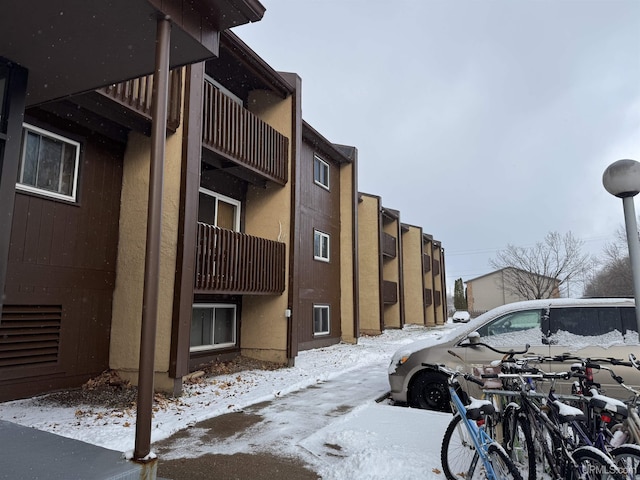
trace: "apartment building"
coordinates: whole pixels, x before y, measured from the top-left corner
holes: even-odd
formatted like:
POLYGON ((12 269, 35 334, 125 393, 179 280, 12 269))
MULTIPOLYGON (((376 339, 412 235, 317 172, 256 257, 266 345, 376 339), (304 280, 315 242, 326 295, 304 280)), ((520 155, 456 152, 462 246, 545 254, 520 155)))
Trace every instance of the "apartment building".
MULTIPOLYGON (((354 342, 355 148, 333 145, 302 121, 300 108, 300 80, 295 74, 276 73, 237 37, 226 31, 220 37, 218 57, 170 72, 160 251, 158 315, 155 347, 155 388, 176 393, 180 392, 182 377, 204 363, 240 354, 291 365, 299 350, 342 340, 343 321, 348 338, 354 342), (317 218, 308 243, 293 242, 305 227, 303 220, 317 218), (309 256, 319 237, 314 232, 328 232, 333 238, 309 256), (297 258, 311 258, 320 267, 319 277, 309 276, 308 263, 297 258), (303 291, 318 289, 312 310, 303 291), (346 281, 335 281, 345 263, 346 281), (305 263, 293 276, 290 266, 305 263), (321 157, 326 173, 314 159, 321 157)), ((58 144, 78 160, 73 173, 74 197, 64 198, 18 182, 2 330, 13 317, 17 323, 27 307, 37 333, 12 337, 3 398, 77 385, 107 368, 115 369, 125 378, 137 382, 141 321, 145 293, 147 194, 150 188, 150 95, 154 77, 147 76, 28 109, 24 125, 25 142, 58 144), (40 298, 33 295, 39 288, 30 284, 49 281, 40 298), (35 262, 33 272, 23 266, 35 262), (18 343, 35 345, 27 350, 18 343)))
POLYGON ((358 207, 359 296, 360 332, 371 335, 379 334, 386 328, 401 328, 406 324, 416 324, 430 326, 441 325, 446 322, 446 305, 442 300, 445 294, 444 253, 440 242, 434 241, 431 235, 423 233, 422 227, 401 223, 399 211, 383 207, 381 197, 360 192, 358 207))
POLYGON ((476 277, 465 282, 466 286, 468 302, 468 309, 476 315, 483 313, 496 307, 510 303, 532 299, 520 293, 519 294, 517 286, 535 281, 537 285, 548 286, 549 290, 548 298, 560 298, 560 291, 557 279, 514 268, 507 267, 476 277))
MULTIPOLYGON (((155 358, 157 388, 177 390, 174 376, 189 370, 190 357, 180 358, 179 347, 190 349, 191 312, 193 308, 198 227, 196 212, 185 208, 189 201, 198 203, 202 144, 202 113, 205 91, 206 58, 214 58, 221 51, 221 29, 260 19, 265 9, 257 2, 191 2, 192 16, 171 22, 168 42, 173 41, 167 67, 172 67, 167 90, 168 98, 167 139, 163 141, 164 179, 162 205, 162 240, 154 247, 145 240, 148 194, 157 185, 149 164, 155 148, 152 144, 152 77, 157 24, 168 21, 160 9, 146 2, 113 2, 84 19, 84 10, 69 5, 64 20, 54 20, 58 32, 69 31, 69 42, 61 52, 41 51, 27 38, 19 42, 20 35, 30 35, 46 12, 34 19, 23 14, 24 6, 9 11, 2 19, 26 27, 19 31, 8 25, 1 35, 4 54, 10 59, 3 66, 3 148, 2 195, 12 207, 3 218, 12 220, 2 229, 4 294, 0 331, 2 339, 1 352, 0 399, 15 398, 79 384, 110 367, 135 376, 138 366, 143 298, 147 293, 144 275, 146 250, 160 251, 158 340, 155 358), (110 32, 119 28, 132 33, 103 46, 114 35, 96 34, 104 23, 110 32), (77 25, 95 23, 94 16, 100 18, 88 42, 77 25), (75 64, 66 60, 83 58, 83 75, 71 75, 75 64), (47 70, 48 61, 60 54, 60 66, 47 70), (109 57, 108 52, 127 52, 126 59, 109 57), (212 14, 225 18, 210 24, 212 14), (199 27, 189 31, 195 19, 199 27), (139 47, 135 55, 128 50, 139 47)), ((270 152, 269 164, 285 182, 289 140, 253 118, 253 129, 262 131, 256 149, 285 150, 278 161, 270 152)), ((267 116, 278 115, 259 94, 253 102, 267 116)), ((278 75, 280 97, 291 97, 292 88, 278 75)), ((270 273, 281 282, 271 289, 281 289, 287 272, 270 273)), ((268 261, 285 265, 274 252, 268 261)), ((181 2, 162 2, 168 10, 181 2)))
MULTIPOLYGON (((159 189, 153 161, 155 150, 152 93, 155 77, 140 59, 140 68, 123 71, 102 83, 94 81, 62 88, 50 97, 37 90, 27 90, 23 71, 8 61, 0 72, 9 95, 1 106, 4 150, 1 196, 11 199, 11 228, 0 233, 0 249, 6 252, 5 294, 0 327, 0 401, 78 385, 109 368, 135 383, 139 380, 139 353, 145 340, 144 318, 150 297, 149 278, 157 281, 153 378, 155 389, 179 394, 183 377, 205 363, 243 355, 293 366, 298 352, 344 341, 355 342, 361 333, 378 334, 385 328, 401 328, 407 321, 437 325, 445 318, 437 301, 444 293, 443 254, 438 242, 418 244, 419 228, 401 225, 399 211, 382 207, 380 197, 357 193, 357 148, 332 143, 301 118, 301 79, 294 73, 276 72, 226 27, 260 19, 263 12, 254 2, 219 2, 227 20, 211 39, 185 40, 178 24, 175 42, 190 54, 172 60, 167 86, 166 138, 163 142, 162 180, 159 189), (158 255, 157 269, 149 277, 149 251, 158 255), (150 238, 146 225, 162 223, 158 235, 150 238), (416 287, 417 271, 424 271, 424 286, 416 287), (42 181, 29 164, 47 172, 42 181)), ((19 60, 23 52, 9 52, 19 60)))
POLYGON ((445 259, 444 250, 440 241, 434 240, 432 235, 423 234, 423 267, 425 274, 424 280, 425 290, 426 325, 429 326, 442 325, 447 322, 446 287, 445 264, 445 259))
POLYGON ((298 170, 295 201, 295 238, 300 240, 293 245, 293 312, 294 324, 297 330, 297 348, 301 350, 321 347, 337 343, 343 340, 353 342, 357 337, 357 304, 355 300, 358 285, 354 280, 357 273, 356 203, 357 181, 357 150, 353 147, 333 144, 304 121, 302 127, 302 148, 297 166, 298 170))
POLYGON ((403 223, 401 226, 402 247, 403 280, 404 290, 405 324, 411 324, 426 325, 425 284, 425 274, 423 264, 423 256, 422 243, 423 233, 421 227, 416 226, 403 223))

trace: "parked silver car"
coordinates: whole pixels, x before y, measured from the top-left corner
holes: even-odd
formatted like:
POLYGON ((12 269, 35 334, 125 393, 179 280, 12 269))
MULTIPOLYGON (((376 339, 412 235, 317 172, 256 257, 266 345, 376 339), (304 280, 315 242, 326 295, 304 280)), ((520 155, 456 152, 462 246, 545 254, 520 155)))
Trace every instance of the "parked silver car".
MULTIPOLYGON (((449 411, 449 398, 445 377, 422 364, 445 364, 470 372, 480 373, 490 367, 492 361, 500 359, 500 355, 481 345, 475 344, 478 340, 501 350, 523 350, 529 345, 528 353, 532 355, 555 356, 565 353, 581 358, 616 358, 627 360, 630 352, 640 357, 634 301, 630 299, 548 299, 512 303, 495 308, 452 331, 449 338, 440 339, 440 343, 434 344, 433 340, 419 341, 404 346, 395 352, 389 366, 388 376, 391 389, 391 397, 395 402, 413 407, 443 411, 449 411)), ((596 372, 594 380, 600 383, 608 395, 626 398, 629 394, 615 383, 607 372, 596 372)), ((640 386, 640 371, 630 367, 621 367, 615 369, 628 385, 640 386)), ((548 371, 568 371, 571 363, 545 363, 538 366, 548 371)), ((559 393, 570 393, 570 382, 556 385, 559 393)), ((481 393, 469 383, 470 393, 481 393)))

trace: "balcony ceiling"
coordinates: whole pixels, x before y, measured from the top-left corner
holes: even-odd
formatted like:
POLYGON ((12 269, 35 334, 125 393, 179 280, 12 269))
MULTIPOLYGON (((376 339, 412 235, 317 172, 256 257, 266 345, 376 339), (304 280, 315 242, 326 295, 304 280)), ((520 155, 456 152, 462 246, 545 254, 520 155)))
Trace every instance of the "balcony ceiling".
POLYGON ((170 15, 173 22, 171 38, 171 66, 175 67, 211 58, 218 53, 218 30, 260 19, 265 10, 257 0, 109 0, 93 1, 63 0, 50 1, 33 0, 23 0, 14 2, 4 2, 0 16, 0 55, 29 69, 27 107, 152 73, 154 69, 157 9, 152 3, 162 4, 163 12, 170 15))
POLYGON ((252 90, 269 90, 275 92, 283 98, 290 94, 294 91, 293 87, 276 71, 261 58, 236 35, 230 31, 226 31, 221 35, 219 55, 207 61, 206 70, 208 74, 236 95, 245 101, 252 90))

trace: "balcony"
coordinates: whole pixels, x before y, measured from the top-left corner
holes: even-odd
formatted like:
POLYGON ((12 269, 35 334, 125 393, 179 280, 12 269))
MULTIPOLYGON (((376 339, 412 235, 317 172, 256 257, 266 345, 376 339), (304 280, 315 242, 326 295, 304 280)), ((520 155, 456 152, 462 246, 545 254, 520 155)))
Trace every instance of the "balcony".
POLYGON ((285 244, 201 223, 198 223, 197 240, 196 273, 194 294, 210 293, 272 295, 282 294, 285 286, 285 244))
POLYGON ((396 238, 393 236, 385 232, 382 232, 382 252, 384 257, 391 258, 395 258, 397 254, 396 243, 396 238))
POLYGON ((289 139, 278 132, 242 106, 218 90, 212 83, 205 81, 204 86, 203 135, 203 146, 235 164, 242 167, 259 176, 283 185, 288 181, 287 165, 289 144, 289 139))
MULTIPOLYGON (((152 104, 153 74, 105 87, 97 90, 92 94, 88 94, 77 98, 76 102, 87 108, 130 128, 150 136, 152 116, 152 104), (110 104, 104 102, 105 97, 111 100, 110 104)), ((179 68, 169 71, 167 125, 168 130, 175 132, 180 123, 182 100, 183 68, 179 68)))
POLYGON ((423 257, 423 272, 426 273, 430 272, 431 270, 432 261, 430 256, 428 254, 424 254, 423 257))
POLYGON ((383 283, 383 304, 393 304, 397 303, 398 299, 398 292, 397 283, 395 282, 385 280, 383 283))
POLYGON ((425 306, 431 306, 433 302, 433 299, 432 290, 427 288, 427 289, 424 290, 424 302, 425 306))
POLYGON ((435 276, 440 275, 440 261, 436 259, 433 259, 432 264, 433 262, 433 275, 435 276))

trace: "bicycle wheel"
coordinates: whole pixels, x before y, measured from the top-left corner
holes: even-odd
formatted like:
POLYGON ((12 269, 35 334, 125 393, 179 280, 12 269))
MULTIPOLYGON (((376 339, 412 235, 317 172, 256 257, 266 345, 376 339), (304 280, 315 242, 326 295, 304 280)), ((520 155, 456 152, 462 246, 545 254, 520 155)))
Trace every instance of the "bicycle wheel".
POLYGON ((640 479, 640 445, 630 444, 626 444, 613 449, 609 453, 625 479, 640 479))
POLYGON ((536 468, 536 455, 530 426, 528 421, 525 416, 521 414, 519 409, 509 407, 504 411, 503 422, 503 445, 509 457, 519 470, 524 479, 533 480, 538 480, 536 468))
POLYGON ((448 425, 444 435, 441 450, 441 462, 445 476, 448 480, 473 479, 480 479, 484 478, 484 469, 480 460, 471 436, 462 420, 461 414, 456 414, 448 425))
POLYGON ((560 441, 541 419, 536 419, 535 424, 529 423, 534 444, 536 468, 537 473, 542 477, 553 476, 553 472, 556 467, 556 459, 555 455, 560 447, 560 441))
POLYGON ((488 454, 497 480, 523 480, 521 475, 517 467, 511 460, 503 448, 496 442, 493 443, 488 446, 488 454))
POLYGON ((626 478, 620 471, 611 458, 599 450, 593 447, 586 446, 575 449, 571 455, 577 464, 577 469, 573 469, 565 476, 569 480, 622 480, 626 478))

